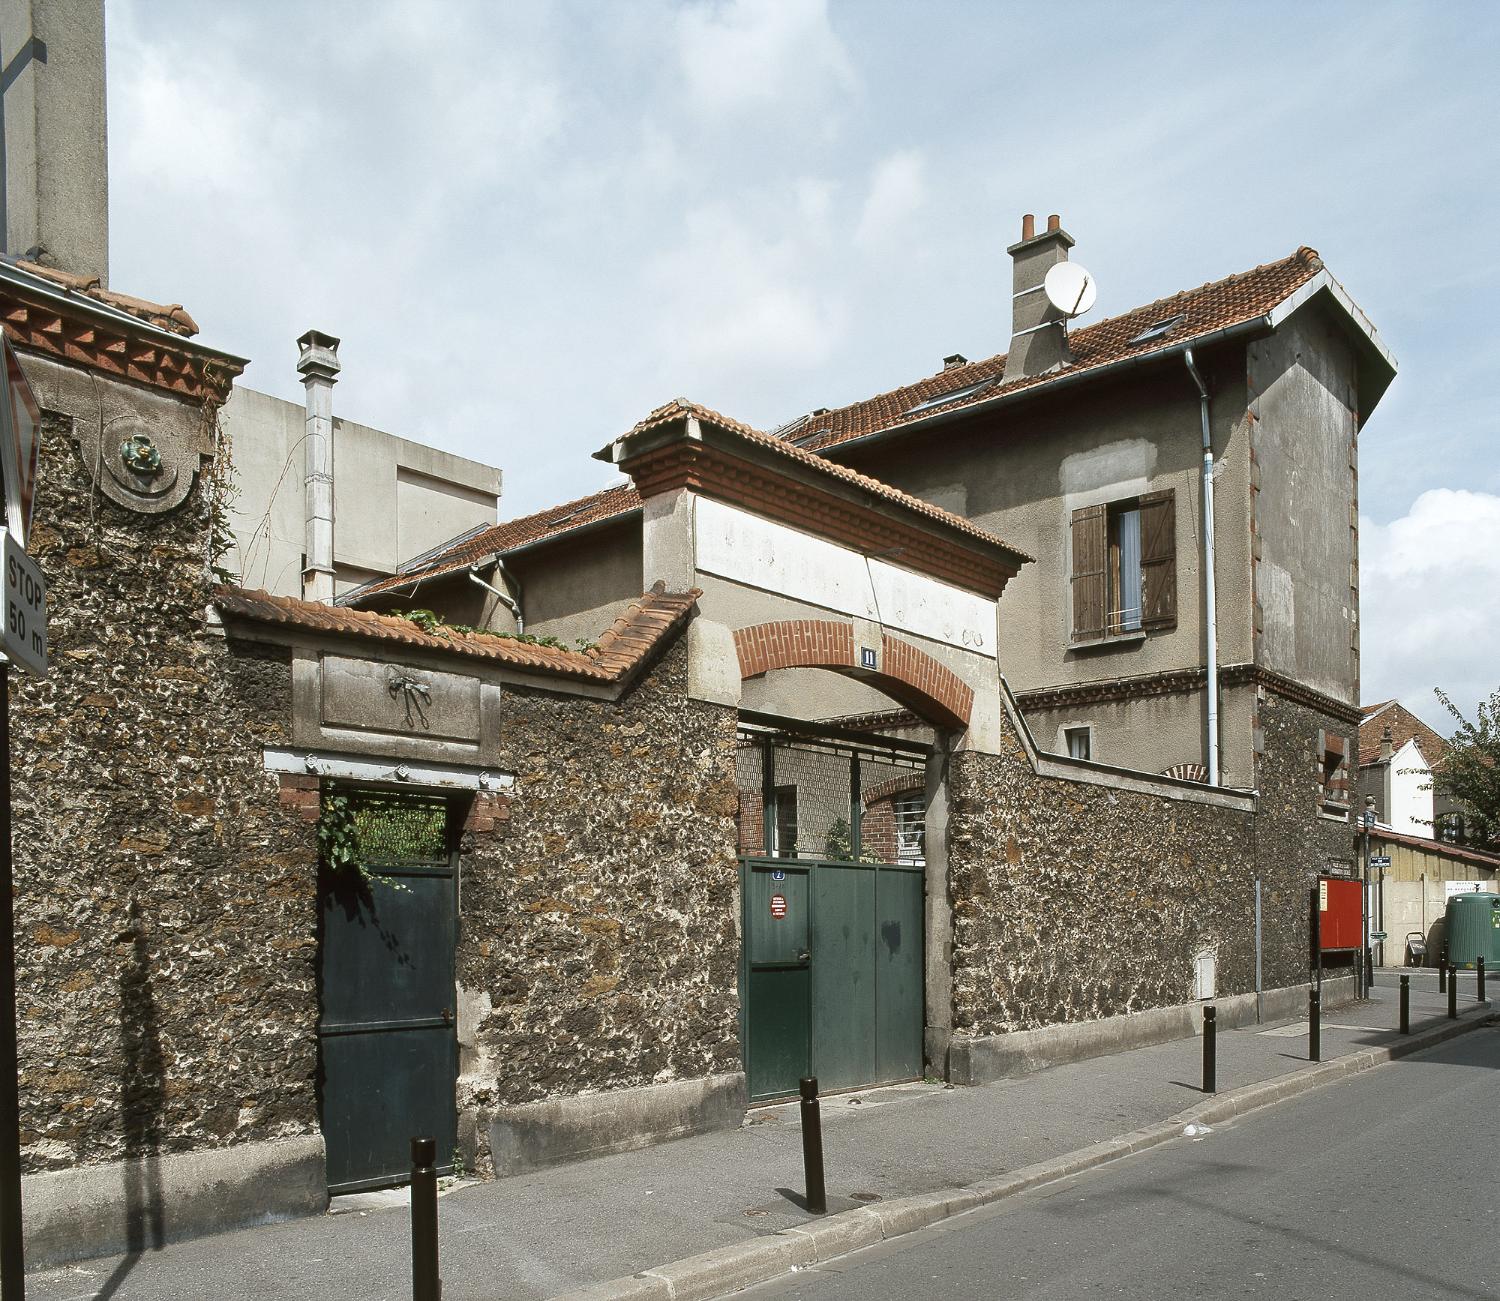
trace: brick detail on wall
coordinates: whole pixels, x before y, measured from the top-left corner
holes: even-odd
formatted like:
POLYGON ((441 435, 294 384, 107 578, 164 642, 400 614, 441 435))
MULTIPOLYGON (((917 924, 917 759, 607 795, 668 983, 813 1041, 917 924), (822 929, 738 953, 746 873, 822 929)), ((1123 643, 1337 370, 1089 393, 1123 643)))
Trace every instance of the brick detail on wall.
POLYGON ((882 639, 881 671, 891 684, 888 688, 891 694, 925 715, 929 720, 951 726, 966 727, 971 714, 974 696, 973 690, 940 662, 909 643, 884 635, 882 639))
POLYGON ((803 619, 765 623, 735 631, 734 637, 742 678, 755 677, 776 669, 795 667, 818 667, 840 670, 853 669, 856 663, 852 626, 838 621, 803 619))
POLYGON ((777 669, 799 667, 825 668, 867 680, 931 722, 944 727, 964 728, 968 725, 974 698, 974 690, 943 664, 913 644, 883 634, 877 669, 862 668, 857 661, 852 626, 838 621, 803 619, 768 622, 735 631, 734 637, 742 678, 755 677, 777 669))

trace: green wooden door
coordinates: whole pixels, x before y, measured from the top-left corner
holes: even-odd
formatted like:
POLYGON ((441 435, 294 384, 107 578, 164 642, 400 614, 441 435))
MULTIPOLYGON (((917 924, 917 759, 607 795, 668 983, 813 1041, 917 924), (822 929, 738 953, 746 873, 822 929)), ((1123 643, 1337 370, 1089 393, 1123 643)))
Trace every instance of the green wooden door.
POLYGON ((435 1137, 441 1165, 449 1166, 456 1139, 456 1076, 455 987, 456 869, 448 848, 448 808, 442 799, 341 792, 357 835, 362 873, 351 866, 334 870, 325 863, 321 874, 320 1019, 319 1028, 321 1112, 330 1192, 341 1193, 405 1183, 410 1171, 410 1138, 435 1137))
POLYGON ((823 1090, 846 1089, 919 1077, 922 1073, 923 987, 923 869, 889 864, 746 859, 742 867, 745 949, 744 978, 744 1053, 751 1100, 758 1101, 795 1094, 799 1077, 815 1074, 823 1090))
POLYGON ((753 1101, 796 1093, 799 1079, 809 1073, 811 1061, 809 951, 810 915, 809 871, 806 865, 794 861, 746 861, 741 866, 744 949, 743 1031, 748 1090, 753 1101))

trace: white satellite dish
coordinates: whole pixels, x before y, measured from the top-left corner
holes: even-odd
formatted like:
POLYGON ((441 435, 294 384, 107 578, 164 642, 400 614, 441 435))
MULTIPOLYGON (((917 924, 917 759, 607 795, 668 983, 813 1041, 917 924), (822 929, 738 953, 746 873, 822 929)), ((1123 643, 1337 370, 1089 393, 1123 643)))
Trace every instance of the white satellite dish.
POLYGON ((1053 266, 1045 276, 1043 289, 1051 305, 1065 317, 1072 318, 1088 312, 1096 302, 1097 292, 1093 277, 1080 264, 1064 261, 1053 266))

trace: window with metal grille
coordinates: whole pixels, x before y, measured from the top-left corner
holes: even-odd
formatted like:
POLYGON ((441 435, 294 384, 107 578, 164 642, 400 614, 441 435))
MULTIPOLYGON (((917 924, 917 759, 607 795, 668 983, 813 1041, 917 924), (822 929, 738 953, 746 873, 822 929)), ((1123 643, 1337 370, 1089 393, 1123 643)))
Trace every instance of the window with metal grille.
POLYGON ((915 793, 899 796, 893 802, 896 836, 896 858, 898 862, 919 865, 925 865, 925 799, 923 794, 915 793))

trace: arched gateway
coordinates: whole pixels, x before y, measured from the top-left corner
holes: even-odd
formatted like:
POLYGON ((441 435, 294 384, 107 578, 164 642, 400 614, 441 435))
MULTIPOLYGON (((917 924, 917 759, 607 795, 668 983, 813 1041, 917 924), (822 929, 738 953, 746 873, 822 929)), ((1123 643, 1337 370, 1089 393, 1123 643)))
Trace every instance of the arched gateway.
POLYGON ((741 1045, 751 1101, 794 1094, 799 1077, 815 1073, 826 1090, 919 1077, 927 1061, 942 1062, 951 1025, 949 971, 943 959, 948 928, 945 829, 947 757, 954 749, 995 749, 1001 715, 996 657, 996 600, 1024 557, 966 520, 684 403, 662 412, 607 451, 642 491, 644 574, 699 593, 697 617, 690 628, 690 695, 738 709, 741 1045))

